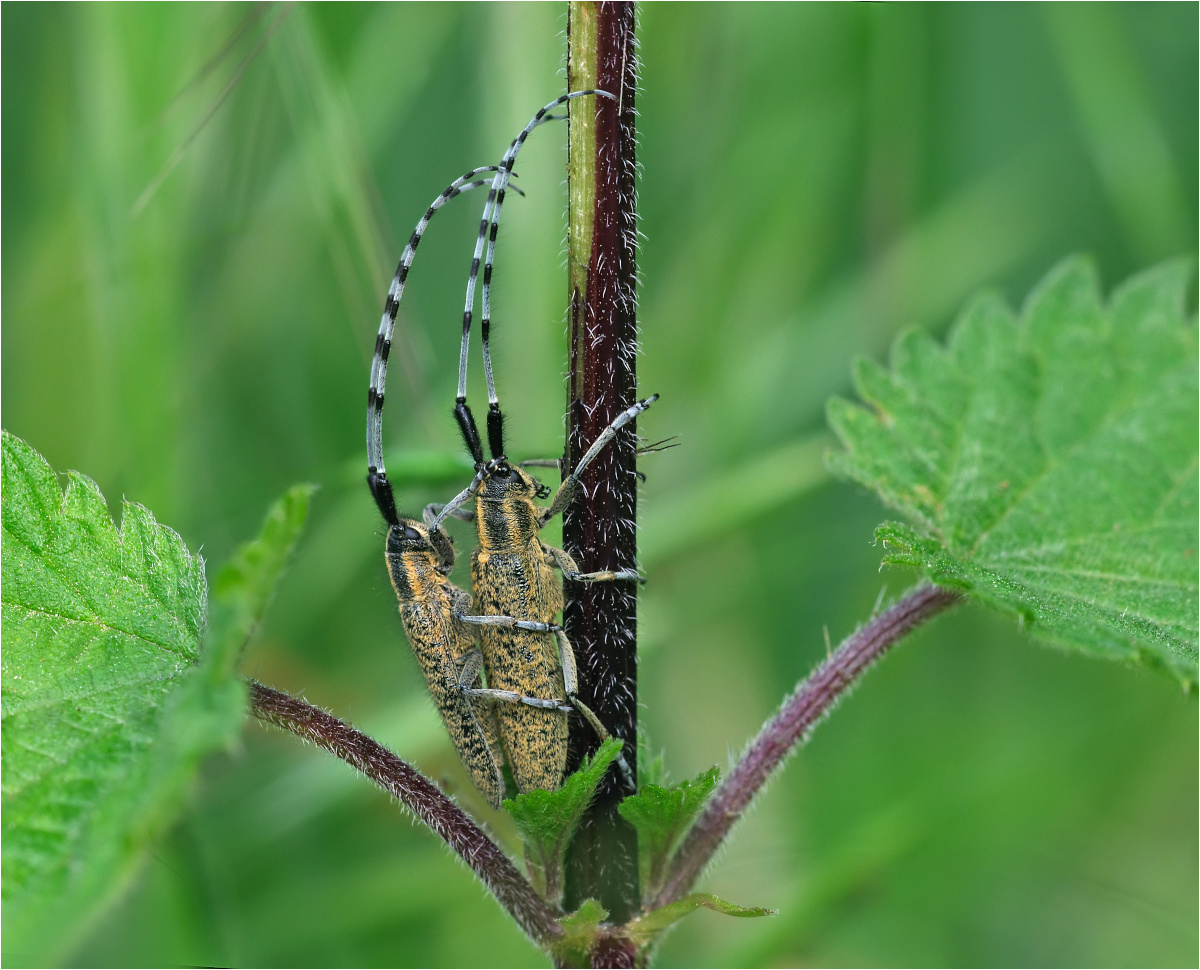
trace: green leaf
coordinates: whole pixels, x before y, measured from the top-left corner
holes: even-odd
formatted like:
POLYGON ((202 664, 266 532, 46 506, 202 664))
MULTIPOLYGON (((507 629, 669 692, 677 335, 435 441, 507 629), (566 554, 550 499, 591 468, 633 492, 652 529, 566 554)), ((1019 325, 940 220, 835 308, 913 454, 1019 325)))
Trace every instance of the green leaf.
POLYGON ((699 908, 706 908, 727 915, 742 918, 750 918, 776 915, 777 911, 759 907, 739 907, 710 894, 691 894, 673 903, 650 912, 631 921, 626 928, 629 935, 642 946, 649 942, 675 922, 699 908))
POLYGON ((290 548, 307 493, 288 493, 257 543, 244 548, 226 582, 227 636, 216 649, 200 647, 205 623, 204 562, 142 506, 125 502, 118 531, 94 482, 70 472, 65 496, 51 467, 24 442, 4 432, 2 481, 3 681, 2 741, 4 959, 11 963, 48 963, 60 958, 95 914, 127 884, 145 847, 175 816, 202 756, 236 741, 245 716, 245 685, 233 675, 232 660, 269 594, 269 581, 290 548))
POLYGON ((564 928, 564 935, 553 945, 552 952, 558 966, 577 967, 586 967, 591 965, 589 954, 600 932, 600 924, 608 917, 608 913, 597 900, 588 897, 574 913, 562 917, 557 920, 564 928))
POLYGON ((638 793, 624 799, 618 807, 619 814, 636 829, 638 834, 638 858, 643 897, 647 898, 655 894, 661 886, 670 855, 690 826, 719 781, 719 768, 713 767, 695 778, 670 787, 651 784, 644 785, 638 793))
POLYGON ((224 677, 231 673, 241 652, 256 631, 302 531, 307 517, 309 501, 316 488, 313 484, 301 484, 292 487, 269 509, 259 537, 241 546, 230 560, 218 571, 212 587, 213 607, 205 639, 210 665, 224 677))
POLYGON ((553 902, 557 902, 562 892, 562 870, 564 855, 601 780, 620 754, 623 742, 612 737, 603 742, 591 758, 585 758, 580 768, 566 779, 556 792, 535 790, 504 801, 503 806, 514 819, 525 842, 526 862, 531 880, 538 891, 553 902))
POLYGON ((1129 280, 1104 305, 1092 264, 1076 257, 1061 264, 1034 290, 1019 318, 993 295, 976 299, 953 327, 945 348, 915 331, 900 335, 892 350, 890 370, 862 360, 855 369, 855 387, 869 408, 833 399, 828 418, 848 450, 829 457, 833 469, 872 488, 911 524, 886 523, 876 533, 887 549, 886 562, 920 566, 934 582, 962 589, 979 599, 1021 616, 1032 632, 1093 655, 1166 667, 1186 685, 1195 685, 1197 664, 1197 364, 1195 327, 1184 322, 1184 301, 1192 271, 1183 263, 1169 263, 1129 280))

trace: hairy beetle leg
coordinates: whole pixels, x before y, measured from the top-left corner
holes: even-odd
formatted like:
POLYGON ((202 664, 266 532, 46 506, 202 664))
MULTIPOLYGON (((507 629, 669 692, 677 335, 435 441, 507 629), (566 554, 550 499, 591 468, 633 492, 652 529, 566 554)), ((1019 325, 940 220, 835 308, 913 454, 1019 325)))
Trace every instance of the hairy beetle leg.
MULTIPOLYGON (((447 507, 444 503, 430 503, 423 508, 422 519, 426 526, 433 528, 438 521, 440 513, 447 507)), ((451 509, 450 515, 463 521, 474 522, 475 518, 475 511, 468 507, 463 506, 451 509)))
MULTIPOLYGON (((607 740, 611 735, 591 709, 578 696, 578 681, 577 668, 572 645, 564 631, 558 629, 555 634, 567 697, 571 704, 588 723, 601 741, 607 740)), ((616 763, 629 792, 637 792, 636 780, 623 754, 619 754, 616 763)))
POLYGON ((579 582, 635 581, 643 585, 647 580, 635 570, 598 571, 585 573, 579 571, 577 563, 566 551, 543 543, 541 547, 559 569, 564 579, 579 582))
POLYGON ((554 632, 561 628, 557 624, 538 621, 519 620, 512 617, 499 615, 485 616, 457 615, 457 619, 463 622, 476 625, 523 629, 538 632, 554 632))
POLYGON ((522 704, 536 708, 554 710, 569 713, 576 709, 560 700, 537 698, 510 691, 486 688, 469 688, 460 686, 461 693, 470 698, 480 698, 507 703, 522 704))

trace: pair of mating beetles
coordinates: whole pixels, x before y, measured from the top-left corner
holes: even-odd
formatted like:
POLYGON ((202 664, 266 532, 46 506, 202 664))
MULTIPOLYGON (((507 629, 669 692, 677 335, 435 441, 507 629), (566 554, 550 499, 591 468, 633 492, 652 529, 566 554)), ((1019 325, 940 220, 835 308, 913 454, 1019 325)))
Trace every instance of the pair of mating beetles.
POLYGON ((540 110, 507 149, 499 165, 476 168, 453 182, 435 199, 412 233, 389 289, 375 349, 368 400, 368 486, 388 525, 385 554, 402 621, 434 702, 472 780, 490 804, 498 807, 506 789, 501 766, 509 764, 518 791, 557 790, 565 774, 569 715, 577 711, 603 739, 608 734, 592 711, 577 697, 576 667, 571 645, 556 618, 563 607, 563 590, 553 570, 574 581, 639 581, 636 570, 581 574, 569 554, 540 541, 539 530, 567 507, 576 492, 582 472, 620 430, 654 402, 656 396, 637 402, 622 412, 594 442, 545 507, 534 502, 550 491, 504 455, 502 415, 495 389, 489 349, 490 282, 500 215, 517 155, 533 128, 556 117, 549 111, 571 99, 592 95, 614 99, 608 92, 588 90, 565 94, 540 110), (427 506, 420 521, 399 515, 382 457, 382 420, 387 362, 398 308, 415 251, 433 214, 456 194, 485 185, 489 187, 467 285, 455 417, 477 469, 471 484, 447 504, 427 506), (485 241, 481 331, 489 404, 487 431, 491 460, 484 459, 480 435, 466 401, 466 373, 475 288, 485 241), (440 525, 449 514, 476 523, 479 545, 470 558, 474 597, 448 580, 456 559, 451 541, 440 525))

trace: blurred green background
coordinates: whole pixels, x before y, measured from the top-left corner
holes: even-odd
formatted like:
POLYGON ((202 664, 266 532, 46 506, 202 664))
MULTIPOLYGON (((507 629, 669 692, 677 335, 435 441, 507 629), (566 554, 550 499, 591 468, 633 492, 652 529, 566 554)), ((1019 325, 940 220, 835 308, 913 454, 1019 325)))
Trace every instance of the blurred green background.
MULTIPOLYGON (((1160 258, 1194 253, 1197 227, 1197 5, 643 5, 641 10, 641 385, 663 396, 640 430, 683 446, 643 460, 642 721, 676 779, 731 760, 795 681, 870 612, 882 586, 898 594, 914 577, 878 568, 877 501, 822 471, 824 399, 846 391, 853 354, 883 355, 896 329, 915 322, 940 333, 972 290, 995 285, 1015 303, 1066 252, 1093 252, 1108 287, 1160 258)), ((565 4, 5 5, 3 9, 3 423, 60 467, 90 473, 115 507, 121 495, 146 504, 215 565, 254 532, 270 501, 297 480, 321 483, 310 530, 243 670, 352 719, 475 804, 406 649, 381 558, 382 525, 364 486, 364 406, 370 354, 384 292, 410 227, 450 177, 496 157, 532 112, 563 89, 565 4)), ((691 915, 661 948, 663 965, 1195 965, 1197 958, 1197 708, 1167 678, 1065 655, 1030 640, 1008 619, 971 607, 937 620, 880 665, 772 785, 701 887, 741 904, 779 907, 773 921, 691 915)), ((192 807, 73 956, 79 965, 527 965, 540 959, 464 868, 384 797, 328 756, 249 723, 241 750, 207 765, 192 807)), ((514 456, 560 453, 564 389, 564 130, 536 132, 517 166, 528 197, 506 207, 497 273, 495 352, 514 456)), ((410 510, 460 487, 462 457, 451 416, 460 305, 481 195, 455 200, 435 222, 410 277, 384 420, 392 467, 412 473, 401 497, 410 510)))

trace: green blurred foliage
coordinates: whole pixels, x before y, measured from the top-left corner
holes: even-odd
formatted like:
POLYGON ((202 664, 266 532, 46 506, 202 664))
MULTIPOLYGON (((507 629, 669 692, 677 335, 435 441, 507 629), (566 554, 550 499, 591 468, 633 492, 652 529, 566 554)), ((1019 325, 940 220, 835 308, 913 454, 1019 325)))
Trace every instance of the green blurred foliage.
MULTIPOLYGON (((1014 303, 1066 251, 1093 252, 1107 288, 1154 260, 1194 251, 1197 226, 1197 8, 1193 5, 644 5, 641 26, 642 386, 663 396, 640 430, 684 445, 644 460, 643 722, 677 780, 729 760, 797 680, 871 609, 883 583, 897 593, 912 575, 879 569, 871 534, 884 511, 855 487, 828 482, 820 464, 824 398, 847 391, 853 353, 880 356, 897 329, 914 322, 939 333, 974 288, 996 284, 1014 303)), ((309 531, 243 670, 347 716, 474 802, 404 644, 381 554, 383 528, 363 484, 366 374, 384 292, 410 227, 449 178, 498 155, 529 114, 562 90, 564 6, 518 5, 5 5, 3 12, 3 423, 59 467, 85 470, 109 497, 142 501, 212 562, 226 558, 276 495, 298 480, 320 482, 309 531)), ((772 921, 690 915, 660 951, 664 965, 1195 964, 1197 957, 1197 707, 1163 677, 1046 650, 1001 617, 970 607, 933 623, 877 668, 776 781, 699 889, 781 910, 772 921)), ((377 792, 327 755, 248 724, 242 753, 210 762, 192 808, 73 959, 84 965, 527 965, 540 959, 459 863, 377 792)), ((560 452, 564 390, 563 133, 550 127, 532 137, 518 167, 527 196, 506 207, 497 274, 495 351, 514 455, 560 452)), ((462 482, 451 409, 461 296, 480 199, 467 195, 438 217, 416 261, 393 356, 385 435, 411 462, 406 507, 443 497, 462 482)), ((504 840, 512 826, 479 808, 504 840)))

